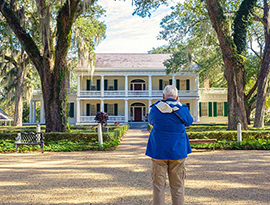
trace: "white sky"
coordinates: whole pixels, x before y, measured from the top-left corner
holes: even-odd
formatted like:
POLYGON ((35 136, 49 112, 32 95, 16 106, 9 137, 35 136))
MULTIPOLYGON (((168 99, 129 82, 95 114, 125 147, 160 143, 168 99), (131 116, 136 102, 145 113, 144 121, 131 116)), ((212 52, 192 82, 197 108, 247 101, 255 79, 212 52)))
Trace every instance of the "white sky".
POLYGON ((122 1, 116 0, 99 0, 98 3, 107 11, 104 20, 107 27, 106 35, 106 39, 101 42, 96 48, 95 52, 98 53, 146 53, 154 47, 157 47, 168 43, 162 40, 157 40, 157 36, 161 30, 160 25, 161 19, 166 15, 171 13, 170 7, 161 6, 149 17, 142 18, 136 15, 132 16, 133 10, 134 12, 134 7, 132 7, 131 0, 122 1))

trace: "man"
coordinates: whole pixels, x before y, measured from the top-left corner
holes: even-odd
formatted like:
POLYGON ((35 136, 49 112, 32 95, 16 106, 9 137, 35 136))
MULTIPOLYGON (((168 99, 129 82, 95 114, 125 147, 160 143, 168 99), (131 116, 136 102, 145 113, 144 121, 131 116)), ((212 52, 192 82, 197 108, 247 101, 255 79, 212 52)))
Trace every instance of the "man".
POLYGON ((190 126, 194 122, 187 106, 180 103, 178 96, 178 91, 176 87, 168 84, 163 91, 163 101, 157 101, 152 107, 148 117, 148 121, 153 127, 147 146, 146 155, 152 158, 152 173, 151 171, 153 188, 153 205, 163 205, 165 201, 166 172, 168 174, 173 205, 184 205, 184 190, 185 168, 185 161, 187 157, 187 154, 191 153, 191 149, 188 137, 185 130, 185 126, 190 126))

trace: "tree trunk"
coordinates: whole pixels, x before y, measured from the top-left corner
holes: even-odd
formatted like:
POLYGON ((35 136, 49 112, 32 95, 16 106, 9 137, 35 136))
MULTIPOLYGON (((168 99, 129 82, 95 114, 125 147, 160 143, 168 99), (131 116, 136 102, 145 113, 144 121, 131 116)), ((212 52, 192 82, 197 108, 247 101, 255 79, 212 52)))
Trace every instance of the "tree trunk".
POLYGON ((22 126, 22 122, 23 108, 23 95, 22 97, 24 87, 23 82, 24 84, 24 76, 25 70, 22 68, 18 68, 17 75, 17 82, 15 94, 15 105, 14 122, 14 126, 22 126))
POLYGON ((256 109, 255 116, 254 127, 264 127, 264 123, 265 105, 268 83, 269 70, 270 60, 269 55, 270 57, 270 34, 269 27, 270 29, 269 9, 269 5, 268 0, 264 0, 264 18, 263 16, 265 35, 265 45, 263 59, 261 65, 261 67, 258 78, 257 98, 256 105, 256 109))
POLYGON ((217 34, 220 45, 222 51, 225 68, 224 74, 226 79, 228 83, 228 93, 227 97, 228 105, 228 130, 236 130, 239 122, 242 124, 242 129, 247 129, 248 127, 247 121, 246 112, 244 101, 245 97, 244 92, 244 69, 243 60, 237 53, 236 47, 231 36, 230 37, 229 25, 227 21, 225 16, 223 15, 223 11, 218 1, 216 0, 206 0, 207 8, 212 24, 217 34))

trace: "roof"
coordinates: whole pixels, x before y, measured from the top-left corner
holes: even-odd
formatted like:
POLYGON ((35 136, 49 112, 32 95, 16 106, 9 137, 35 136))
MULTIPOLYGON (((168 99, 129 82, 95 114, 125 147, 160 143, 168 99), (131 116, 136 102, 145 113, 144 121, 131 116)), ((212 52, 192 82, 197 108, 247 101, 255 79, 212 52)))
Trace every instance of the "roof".
POLYGON ((8 115, 1 109, 0 110, 0 120, 8 120, 9 121, 14 119, 8 115))
POLYGON ((96 63, 95 67, 98 68, 160 68, 165 69, 165 67, 163 64, 164 61, 170 58, 171 54, 157 54, 137 53, 100 53, 96 54, 96 63))

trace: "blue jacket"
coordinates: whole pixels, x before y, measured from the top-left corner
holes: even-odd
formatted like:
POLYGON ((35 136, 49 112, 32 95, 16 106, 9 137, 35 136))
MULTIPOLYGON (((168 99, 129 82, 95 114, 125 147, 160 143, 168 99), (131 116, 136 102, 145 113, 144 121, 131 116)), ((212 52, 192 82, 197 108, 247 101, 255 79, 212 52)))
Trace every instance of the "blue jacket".
POLYGON ((149 114, 148 119, 149 124, 153 125, 153 128, 150 134, 147 146, 146 155, 152 158, 158 159, 175 160, 185 158, 187 157, 187 154, 191 153, 191 149, 188 137, 185 130, 185 126, 189 126, 193 123, 193 119, 191 115, 187 106, 180 103, 174 99, 168 99, 165 101, 158 101, 153 105, 149 114), (179 116, 175 115, 178 114, 179 116))

